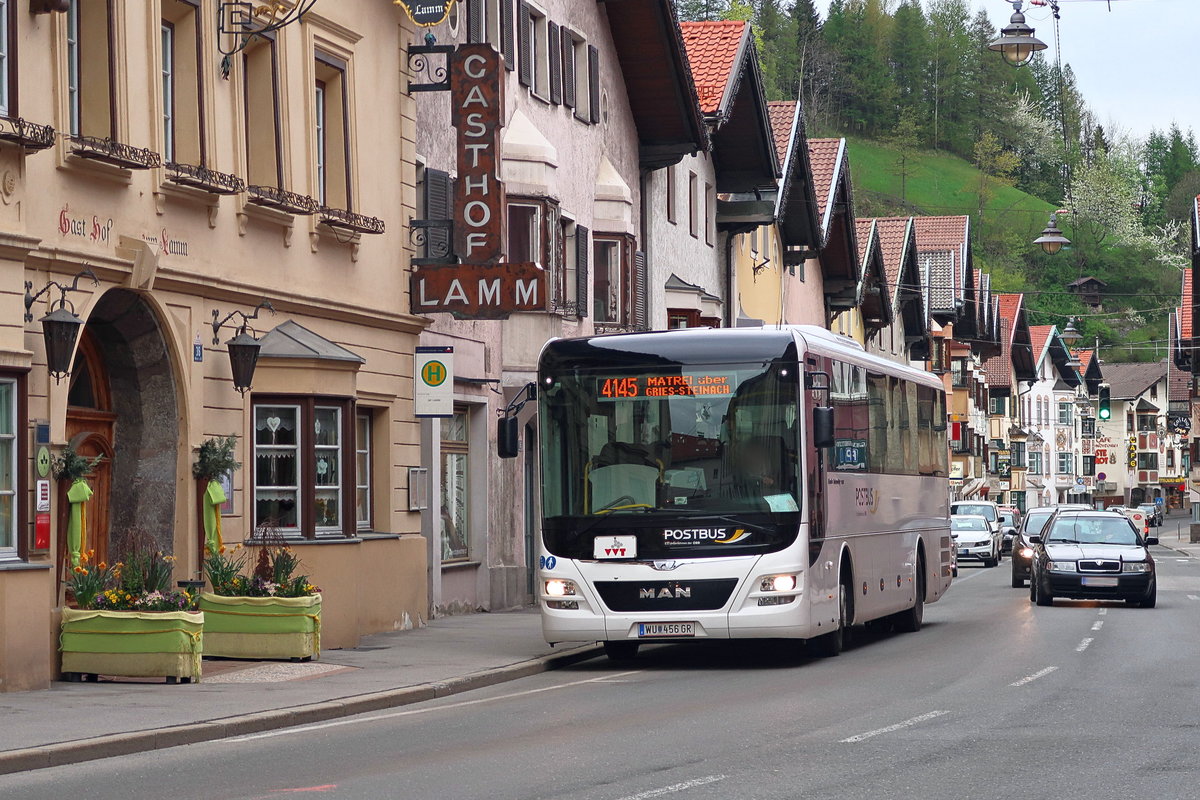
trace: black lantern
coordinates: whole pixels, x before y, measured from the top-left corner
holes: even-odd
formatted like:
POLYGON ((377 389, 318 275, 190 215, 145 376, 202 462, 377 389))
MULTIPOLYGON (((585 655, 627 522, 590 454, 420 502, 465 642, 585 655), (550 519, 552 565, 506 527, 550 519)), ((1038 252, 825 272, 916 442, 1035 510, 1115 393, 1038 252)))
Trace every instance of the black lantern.
POLYGON ((244 326, 236 336, 226 342, 230 363, 234 387, 240 394, 244 394, 251 386, 257 360, 261 347, 259 340, 248 334, 244 326))
POLYGON ((1039 244, 1045 253, 1049 255, 1053 255, 1059 252, 1064 245, 1070 244, 1070 240, 1067 239, 1057 225, 1057 214, 1052 214, 1049 219, 1047 227, 1042 231, 1041 236, 1034 240, 1033 244, 1039 244))
POLYGON ((1021 10, 1022 4, 1021 0, 1012 0, 1014 8, 1009 25, 1002 28, 1000 37, 988 44, 989 49, 1000 52, 1007 62, 1013 66, 1022 66, 1028 63, 1035 52, 1047 49, 1047 45, 1034 36, 1034 29, 1026 23, 1025 18, 1021 10))
POLYGON ((253 377, 261 347, 261 342, 249 333, 249 321, 257 318, 259 311, 265 308, 275 313, 270 301, 264 300, 248 315, 238 309, 221 318, 218 310, 213 310, 213 345, 219 344, 219 329, 234 316, 241 316, 241 323, 238 327, 236 335, 226 342, 234 387, 242 396, 251 388, 253 377))
POLYGON ((1082 338, 1082 334, 1078 330, 1076 324, 1076 317, 1070 317, 1066 326, 1060 334, 1060 337, 1069 350, 1073 348, 1078 341, 1082 338))
POLYGON ((76 274, 70 286, 51 281, 35 294, 31 293, 33 282, 25 281, 25 322, 33 321, 32 306, 51 286, 60 290, 60 298, 52 302, 50 313, 40 319, 47 357, 48 370, 57 383, 70 373, 77 340, 84 321, 74 313, 74 305, 66 298, 69 292, 77 291, 80 278, 85 276, 90 277, 95 285, 99 285, 98 279, 89 268, 76 274))

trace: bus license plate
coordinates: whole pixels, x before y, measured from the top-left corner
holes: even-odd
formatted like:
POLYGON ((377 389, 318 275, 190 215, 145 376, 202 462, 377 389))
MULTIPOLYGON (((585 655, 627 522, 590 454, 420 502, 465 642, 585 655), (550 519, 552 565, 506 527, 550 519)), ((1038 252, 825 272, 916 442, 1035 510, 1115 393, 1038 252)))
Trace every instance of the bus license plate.
POLYGON ((1086 576, 1081 579, 1082 585, 1096 587, 1117 587, 1119 583, 1118 577, 1104 577, 1086 576))
POLYGON ((638 628, 638 638, 649 638, 664 637, 668 638, 681 637, 695 637, 695 622, 676 622, 674 623, 639 623, 638 628))

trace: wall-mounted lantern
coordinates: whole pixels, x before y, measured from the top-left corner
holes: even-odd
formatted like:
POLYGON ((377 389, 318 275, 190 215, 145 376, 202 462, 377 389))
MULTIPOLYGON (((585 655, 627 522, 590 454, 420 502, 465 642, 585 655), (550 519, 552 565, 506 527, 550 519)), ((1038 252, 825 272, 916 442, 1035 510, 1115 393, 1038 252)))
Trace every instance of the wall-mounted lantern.
POLYGON ((70 286, 51 281, 35 294, 31 293, 33 282, 25 281, 25 322, 33 322, 32 305, 45 293, 53 287, 60 291, 60 299, 52 302, 50 313, 40 319, 47 356, 48 370, 57 383, 70 373, 76 342, 84 321, 74 313, 74 305, 66 298, 69 292, 78 291, 78 284, 81 277, 89 277, 97 287, 100 282, 89 268, 76 274, 70 286))
POLYGON ((258 312, 264 308, 274 313, 274 309, 270 302, 264 299, 249 315, 239 310, 234 310, 221 319, 219 310, 213 309, 213 345, 219 344, 219 329, 234 316, 242 317, 235 336, 226 342, 230 361, 232 379, 234 387, 243 396, 251 387, 258 356, 261 349, 260 341, 249 333, 249 321, 258 318, 258 312))

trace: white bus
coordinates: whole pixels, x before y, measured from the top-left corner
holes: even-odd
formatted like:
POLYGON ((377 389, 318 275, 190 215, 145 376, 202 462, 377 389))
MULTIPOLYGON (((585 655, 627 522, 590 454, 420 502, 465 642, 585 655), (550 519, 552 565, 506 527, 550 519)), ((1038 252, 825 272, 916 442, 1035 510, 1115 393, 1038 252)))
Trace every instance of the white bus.
POLYGON ((809 325, 746 329, 692 329, 554 340, 544 347, 537 372, 543 517, 537 591, 547 642, 601 641, 612 659, 633 658, 640 642, 757 637, 802 639, 824 656, 840 653, 846 627, 887 618, 903 631, 920 629, 924 604, 938 600, 951 583, 951 536, 948 523, 946 414, 943 384, 933 375, 870 354, 852 340, 809 325))

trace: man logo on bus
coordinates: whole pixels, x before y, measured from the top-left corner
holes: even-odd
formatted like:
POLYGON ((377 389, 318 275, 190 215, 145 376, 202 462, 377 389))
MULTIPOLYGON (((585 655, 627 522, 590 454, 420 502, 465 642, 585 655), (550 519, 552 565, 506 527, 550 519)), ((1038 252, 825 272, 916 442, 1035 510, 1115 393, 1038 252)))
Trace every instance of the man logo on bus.
POLYGON ((685 586, 673 585, 656 589, 652 587, 639 589, 639 599, 678 599, 691 597, 691 587, 685 586))
POLYGON ((664 542, 691 543, 709 542, 713 543, 726 544, 737 542, 749 537, 753 533, 743 528, 736 529, 731 532, 726 528, 694 528, 690 529, 663 529, 664 542))

